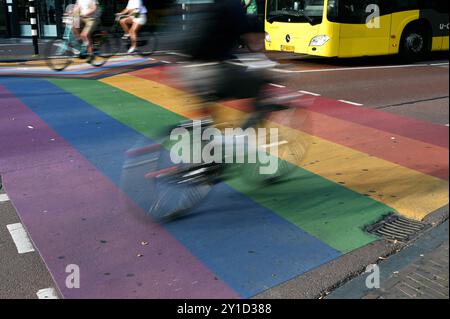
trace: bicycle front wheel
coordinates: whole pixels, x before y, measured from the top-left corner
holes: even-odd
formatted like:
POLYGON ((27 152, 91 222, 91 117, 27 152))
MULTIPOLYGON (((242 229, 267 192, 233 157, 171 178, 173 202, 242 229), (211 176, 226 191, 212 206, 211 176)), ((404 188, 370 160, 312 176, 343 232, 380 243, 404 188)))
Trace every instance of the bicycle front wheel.
POLYGON ((70 44, 66 40, 62 39, 57 39, 48 43, 45 49, 46 62, 48 66, 52 69, 56 71, 62 71, 66 68, 72 63, 74 56, 74 50, 70 44))
POLYGON ((209 193, 217 177, 218 173, 214 165, 202 164, 193 164, 185 163, 175 164, 170 153, 171 144, 175 143, 168 138, 161 144, 165 146, 160 150, 157 163, 155 170, 146 175, 148 179, 150 175, 154 186, 153 193, 156 197, 147 212, 154 220, 164 222, 189 213, 197 207, 209 193))
POLYGON ((101 34, 97 34, 93 36, 94 57, 93 58, 90 62, 90 64, 96 67, 100 67, 104 65, 113 54, 111 51, 111 47, 109 39, 110 38, 106 35, 101 34))

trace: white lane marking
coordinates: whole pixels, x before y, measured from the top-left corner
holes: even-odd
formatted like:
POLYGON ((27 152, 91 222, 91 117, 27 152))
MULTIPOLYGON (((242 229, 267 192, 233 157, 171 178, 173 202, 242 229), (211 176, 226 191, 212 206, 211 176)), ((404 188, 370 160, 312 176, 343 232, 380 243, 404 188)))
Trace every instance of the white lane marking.
POLYGON ((190 55, 185 54, 176 52, 172 52, 158 51, 154 53, 166 53, 166 54, 178 56, 183 57, 190 57, 190 55))
POLYGON ((46 288, 38 291, 36 294, 39 300, 40 299, 58 299, 58 297, 55 289, 53 288, 46 288))
POLYGON ((167 64, 171 64, 172 62, 167 61, 163 60, 160 62, 167 64))
POLYGON ((7 228, 10 233, 13 240, 15 244, 19 254, 21 254, 35 251, 33 246, 22 224, 20 223, 14 223, 16 224, 11 224, 7 225, 7 228))
POLYGON ((321 94, 311 92, 303 90, 300 90, 299 93, 310 95, 317 96, 321 96, 321 94))
POLYGON ((216 62, 208 62, 208 63, 192 64, 190 64, 182 67, 191 68, 199 67, 212 66, 217 65, 220 63, 216 62))
MULTIPOLYGON (((273 69, 271 70, 275 72, 286 73, 310 73, 323 72, 346 71, 360 70, 381 69, 389 69, 406 68, 417 67, 438 66, 435 64, 436 65, 430 64, 410 64, 406 65, 375 66, 365 67, 341 68, 335 68, 323 69, 301 70, 295 70, 277 69, 273 69)), ((441 65, 448 65, 448 63, 444 63, 442 64, 438 64, 441 65)))
POLYGON ((339 102, 345 103, 357 106, 363 106, 363 104, 358 103, 350 101, 344 100, 339 100, 339 102))
POLYGON ((265 144, 260 146, 262 148, 272 148, 273 146, 277 146, 281 145, 288 144, 288 142, 284 140, 279 142, 269 144, 265 144))
POLYGON ((272 83, 269 83, 269 85, 279 88, 285 88, 286 86, 281 85, 272 83))
POLYGON ((0 204, 1 202, 5 202, 9 201, 9 198, 7 194, 0 194, 0 204))
POLYGON ((429 65, 431 66, 447 66, 450 64, 447 62, 445 63, 435 63, 429 65))

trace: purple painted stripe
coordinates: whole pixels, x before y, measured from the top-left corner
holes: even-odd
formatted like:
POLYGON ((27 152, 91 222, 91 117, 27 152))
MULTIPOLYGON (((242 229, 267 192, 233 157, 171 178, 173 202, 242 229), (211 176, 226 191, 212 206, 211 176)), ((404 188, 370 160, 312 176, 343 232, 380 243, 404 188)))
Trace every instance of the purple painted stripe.
POLYGON ((0 152, 0 171, 5 172, 4 181, 8 192, 24 224, 32 235, 32 239, 45 261, 64 296, 69 298, 238 298, 237 294, 187 251, 182 245, 159 226, 136 218, 143 215, 136 206, 117 189, 113 184, 52 130, 31 110, 8 92, 4 87, 0 86, 2 105, 0 109, 0 150, 9 150, 0 152), (78 290, 65 287, 66 275, 65 268, 69 264, 78 264, 81 274, 81 286, 78 290), (10 165, 14 161, 22 164, 10 165), (56 137, 55 143, 49 140, 56 137), (133 210, 136 216, 128 212, 133 210), (38 154, 41 147, 43 154, 38 154), (11 149, 12 140, 15 145, 11 149), (141 244, 148 241, 148 245, 141 244))

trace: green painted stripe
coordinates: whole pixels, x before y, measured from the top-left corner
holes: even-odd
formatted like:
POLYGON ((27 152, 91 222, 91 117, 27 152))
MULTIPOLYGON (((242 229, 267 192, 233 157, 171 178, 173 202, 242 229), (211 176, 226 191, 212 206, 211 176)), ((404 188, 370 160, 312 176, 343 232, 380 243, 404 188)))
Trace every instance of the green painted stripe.
MULTIPOLYGON (((366 234, 363 230, 364 226, 372 223, 393 210, 387 206, 312 173, 300 168, 296 168, 288 182, 268 186, 257 189, 252 188, 240 178, 228 182, 232 187, 311 234, 323 241, 332 247, 344 253, 348 252, 374 241, 376 237, 366 234)), ((158 137, 162 129, 185 119, 157 105, 148 102, 104 83, 89 80, 51 79, 51 82, 91 104, 115 119, 153 139, 158 137)))

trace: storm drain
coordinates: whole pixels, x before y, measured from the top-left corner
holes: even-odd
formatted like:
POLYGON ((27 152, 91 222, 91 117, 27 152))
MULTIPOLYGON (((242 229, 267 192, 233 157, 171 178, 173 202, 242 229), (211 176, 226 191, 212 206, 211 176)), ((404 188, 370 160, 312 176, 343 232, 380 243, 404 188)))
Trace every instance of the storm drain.
POLYGON ((390 215, 366 229, 368 232, 389 240, 396 240, 402 242, 407 242, 411 240, 421 233, 421 232, 430 227, 430 225, 426 223, 421 222, 412 220, 396 215, 390 215))

